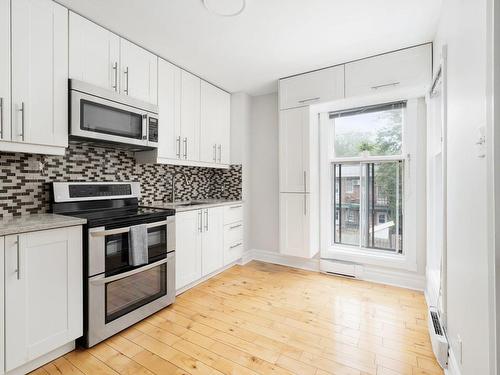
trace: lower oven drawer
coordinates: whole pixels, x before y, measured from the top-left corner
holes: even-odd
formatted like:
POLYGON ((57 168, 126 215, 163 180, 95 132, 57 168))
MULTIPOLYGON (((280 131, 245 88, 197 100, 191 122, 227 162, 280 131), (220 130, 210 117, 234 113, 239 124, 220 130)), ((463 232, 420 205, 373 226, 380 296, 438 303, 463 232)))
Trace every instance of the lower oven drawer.
POLYGON ((169 253, 167 258, 122 274, 106 277, 102 275, 95 276, 89 279, 88 308, 88 331, 86 335, 86 346, 90 347, 139 321, 172 303, 175 298, 175 258, 174 253, 169 253))

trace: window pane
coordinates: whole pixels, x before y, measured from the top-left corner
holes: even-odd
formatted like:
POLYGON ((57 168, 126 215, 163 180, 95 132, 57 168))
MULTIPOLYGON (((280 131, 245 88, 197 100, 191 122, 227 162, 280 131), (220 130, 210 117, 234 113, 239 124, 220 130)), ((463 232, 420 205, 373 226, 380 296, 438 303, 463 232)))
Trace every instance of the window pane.
POLYGON ((367 180, 367 207, 366 211, 367 215, 366 221, 368 225, 366 227, 366 247, 385 250, 389 250, 402 253, 402 236, 403 232, 402 205, 403 185, 402 187, 403 165, 402 161, 397 162, 391 162, 373 163, 365 164, 367 180))
POLYGON ((334 167, 334 203, 333 217, 334 229, 334 242, 338 244, 354 245, 359 246, 360 240, 360 183, 361 179, 360 172, 360 163, 355 164, 335 164, 334 167))
POLYGON ((392 104, 335 113, 330 114, 330 118, 333 124, 335 137, 334 142, 335 157, 381 156, 401 155, 402 137, 402 132, 406 103, 396 103, 392 104))

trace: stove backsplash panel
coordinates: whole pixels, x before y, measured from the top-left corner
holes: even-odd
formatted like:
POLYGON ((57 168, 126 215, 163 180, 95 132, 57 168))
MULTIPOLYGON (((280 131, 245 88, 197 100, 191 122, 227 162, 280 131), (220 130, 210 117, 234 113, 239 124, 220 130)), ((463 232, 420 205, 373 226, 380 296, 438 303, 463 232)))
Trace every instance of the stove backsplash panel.
POLYGON ((228 199, 241 199, 242 191, 242 165, 233 165, 228 169, 220 169, 152 164, 142 164, 136 163, 133 153, 129 151, 78 144, 70 144, 64 156, 48 156, 18 153, 0 153, 0 218, 32 213, 44 213, 50 210, 50 183, 70 181, 140 181, 142 194, 141 203, 146 204, 159 201, 171 201, 171 177, 177 172, 183 172, 185 176, 178 174, 176 178, 176 200, 223 198, 228 199))

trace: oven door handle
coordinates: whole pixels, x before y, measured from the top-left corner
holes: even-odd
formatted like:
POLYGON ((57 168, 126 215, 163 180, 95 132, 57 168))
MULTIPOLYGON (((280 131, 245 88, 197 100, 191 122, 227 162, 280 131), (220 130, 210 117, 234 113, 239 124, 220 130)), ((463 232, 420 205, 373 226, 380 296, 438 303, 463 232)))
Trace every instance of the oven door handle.
MULTIPOLYGON (((123 227, 125 228, 120 228, 101 231, 92 232, 90 233, 92 237, 103 237, 111 235, 121 234, 124 233, 128 233, 131 227, 123 227)), ((171 224, 175 221, 174 217, 170 217, 165 220, 147 224, 147 229, 161 226, 171 224)))
POLYGON ((167 255, 167 258, 161 260, 150 264, 145 265, 139 268, 123 273, 108 277, 102 278, 95 278, 90 281, 92 284, 99 285, 106 284, 115 281, 137 274, 159 266, 166 263, 171 260, 174 255, 173 253, 167 255))

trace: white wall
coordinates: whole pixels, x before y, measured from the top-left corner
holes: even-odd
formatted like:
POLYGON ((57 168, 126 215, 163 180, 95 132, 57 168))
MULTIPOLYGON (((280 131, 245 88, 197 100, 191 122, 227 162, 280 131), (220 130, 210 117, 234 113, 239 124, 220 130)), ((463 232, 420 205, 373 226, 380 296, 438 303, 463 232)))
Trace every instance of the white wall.
POLYGON ((278 155, 278 111, 277 94, 270 94, 251 98, 250 133, 250 195, 251 204, 249 208, 251 217, 250 242, 250 248, 277 252, 279 248, 279 188, 278 155))
POLYGON ((448 46, 448 196, 447 297, 447 329, 453 353, 456 358, 462 374, 492 374, 493 370, 490 365, 490 329, 495 328, 491 325, 489 297, 492 295, 490 286, 487 209, 489 202, 487 195, 487 158, 479 158, 476 143, 479 137, 479 127, 487 127, 487 96, 488 82, 491 78, 488 72, 488 43, 487 0, 471 0, 465 1, 445 0, 437 34, 435 41, 435 58, 438 63, 444 43, 448 46), (462 342, 462 350, 460 350, 459 336, 462 342))

